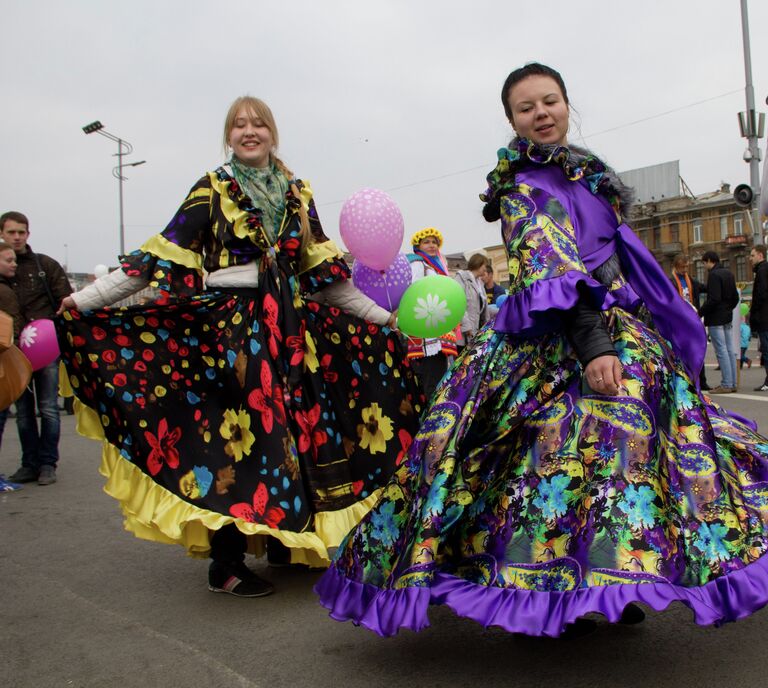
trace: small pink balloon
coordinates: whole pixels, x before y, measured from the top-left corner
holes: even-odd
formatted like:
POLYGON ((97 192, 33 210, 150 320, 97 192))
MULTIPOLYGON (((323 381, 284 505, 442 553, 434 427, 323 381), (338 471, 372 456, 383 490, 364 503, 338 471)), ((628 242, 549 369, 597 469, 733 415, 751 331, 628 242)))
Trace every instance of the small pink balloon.
POLYGON ((412 272, 407 257, 400 252, 395 258, 392 264, 385 270, 376 270, 357 260, 353 263, 352 272, 353 284, 362 292, 368 296, 380 306, 390 311, 394 311, 398 306, 403 294, 412 281, 412 272))
POLYGON ((19 348, 29 360, 34 371, 41 369, 54 362, 59 356, 60 352, 55 327, 53 321, 48 319, 38 319, 30 322, 23 328, 19 336, 19 348))
POLYGON ((401 248, 404 232, 404 224, 402 214, 393 199, 386 193, 377 189, 363 188, 346 200, 341 210, 339 219, 340 233, 346 247, 355 258, 371 268, 378 270, 384 270, 388 268, 401 248))

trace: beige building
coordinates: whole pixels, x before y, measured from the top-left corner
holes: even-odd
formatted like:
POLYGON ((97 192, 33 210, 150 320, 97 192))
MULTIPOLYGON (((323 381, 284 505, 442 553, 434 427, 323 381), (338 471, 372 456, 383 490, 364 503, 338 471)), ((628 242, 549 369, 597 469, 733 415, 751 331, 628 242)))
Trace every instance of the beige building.
POLYGON ((670 274, 675 254, 684 253, 689 256, 691 266, 690 272, 698 281, 706 282, 707 272, 701 260, 703 253, 709 250, 715 251, 719 256, 723 265, 731 270, 738 282, 747 282, 752 280, 752 271, 748 258, 752 244, 752 230, 748 213, 734 201, 729 185, 724 183, 718 191, 697 195, 686 195, 636 204, 631 211, 629 223, 666 272, 670 274))
MULTIPOLYGON (((719 190, 695 196, 687 194, 634 204, 630 214, 629 223, 667 274, 671 274, 673 258, 682 252, 689 256, 692 276, 706 284, 707 272, 701 260, 704 251, 713 250, 720 256, 721 262, 733 272, 738 282, 752 282, 752 272, 748 257, 753 244, 750 218, 746 210, 735 203, 729 185, 724 183, 719 190)), ((493 265, 497 283, 507 285, 509 278, 506 255, 502 244, 483 248, 493 265)), ((462 267, 463 254, 452 254, 447 257, 453 270, 462 267)))

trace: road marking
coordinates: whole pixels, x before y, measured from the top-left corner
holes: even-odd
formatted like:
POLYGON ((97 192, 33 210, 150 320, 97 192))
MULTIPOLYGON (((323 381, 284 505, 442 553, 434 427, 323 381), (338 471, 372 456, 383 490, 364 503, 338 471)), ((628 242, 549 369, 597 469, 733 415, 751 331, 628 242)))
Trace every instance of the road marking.
POLYGON ((729 397, 739 399, 759 401, 764 402, 768 402, 768 396, 761 396, 746 394, 736 393, 732 393, 728 395, 712 395, 712 399, 718 399, 721 397, 729 397))

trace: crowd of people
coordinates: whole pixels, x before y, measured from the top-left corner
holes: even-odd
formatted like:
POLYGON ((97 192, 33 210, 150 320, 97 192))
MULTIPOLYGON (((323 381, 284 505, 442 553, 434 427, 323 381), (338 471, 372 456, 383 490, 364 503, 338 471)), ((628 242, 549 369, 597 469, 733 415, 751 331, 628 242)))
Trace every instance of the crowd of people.
MULTIPOLYGON (((751 614, 768 602, 767 442, 750 422, 720 408, 709 395, 735 392, 737 351, 732 316, 740 298, 732 275, 711 251, 702 257, 709 270, 706 286, 689 276, 686 256, 676 258, 670 280, 626 223, 632 193, 603 160, 568 141, 570 103, 563 77, 551 67, 532 62, 508 74, 500 99, 514 134, 487 178, 483 213, 487 222, 499 222, 510 269, 507 290, 495 283, 493 264, 478 252, 454 276, 467 298, 460 325, 431 340, 406 337, 397 331, 397 313, 381 307, 354 287, 342 253, 322 229, 311 190, 278 156, 279 130, 267 104, 248 95, 234 100, 223 122, 226 162, 199 177, 166 228, 121 260, 121 267, 74 294, 59 263, 30 249, 28 218, 13 211, 0 218, 0 306, 14 318, 14 333, 35 318, 56 318, 66 392, 74 394, 79 426, 103 441, 101 472, 125 517, 126 528, 138 537, 182 546, 193 556, 210 558, 207 587, 213 592, 253 598, 274 593, 274 583, 246 565, 246 553, 265 557, 269 567, 325 568, 315 590, 335 620, 352 620, 382 635, 426 627, 429 604, 443 604, 480 623, 532 635, 577 636, 595 630, 594 612, 626 625, 643 621, 643 607, 661 610, 676 600, 689 606, 699 624, 718 624, 751 614), (702 372, 708 334, 720 364, 723 382, 711 391, 702 372), (165 298, 128 307, 109 306, 149 285, 165 298)), ((55 482, 59 437, 58 362, 35 372, 33 383, 15 404, 23 457, 10 482, 55 482)), ((768 391, 768 265, 764 245, 752 248, 755 279, 748 329, 759 337, 768 391)), ((440 229, 427 226, 411 236, 411 280, 449 274, 440 229)))

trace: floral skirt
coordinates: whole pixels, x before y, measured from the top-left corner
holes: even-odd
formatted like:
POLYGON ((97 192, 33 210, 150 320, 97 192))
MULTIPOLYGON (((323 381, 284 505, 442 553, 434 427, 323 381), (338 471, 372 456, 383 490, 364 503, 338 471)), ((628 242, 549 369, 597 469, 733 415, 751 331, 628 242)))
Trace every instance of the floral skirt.
POLYGON ((768 445, 747 421, 728 414, 699 393, 668 343, 630 314, 615 308, 610 314, 609 329, 623 368, 623 387, 617 397, 596 396, 584 385, 581 368, 564 336, 554 334, 520 342, 487 328, 459 359, 438 390, 409 451, 375 507, 348 536, 315 589, 334 619, 355 621, 385 636, 403 627, 417 630, 428 625, 427 605, 444 604, 482 624, 533 635, 557 636, 578 617, 595 611, 616 622, 628 602, 641 602, 659 611, 675 600, 690 606, 699 624, 717 624, 743 617, 768 603, 768 445))
POLYGON ((328 562, 328 553, 375 502, 377 489, 387 481, 412 440, 423 401, 396 333, 317 303, 301 304, 291 314, 292 329, 279 327, 272 302, 252 294, 207 293, 199 297, 158 305, 66 313, 59 323, 60 346, 67 373, 63 381, 75 395, 79 431, 104 442, 101 471, 107 478, 106 490, 120 501, 128 529, 143 538, 184 544, 192 555, 208 555, 210 532, 232 522, 252 538, 252 551, 259 552, 267 535, 274 535, 292 550, 293 561, 318 565, 328 562))

